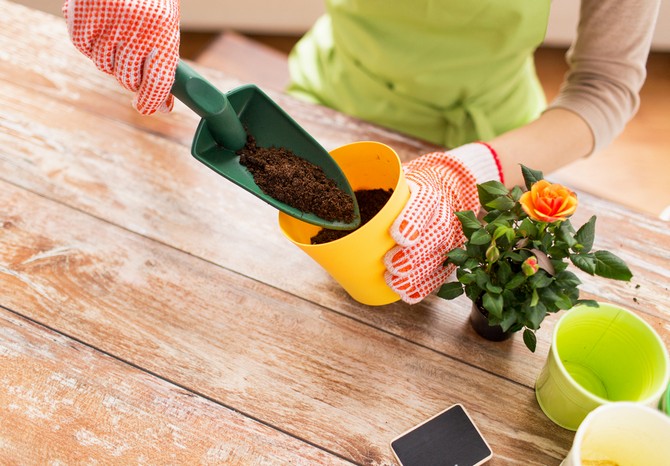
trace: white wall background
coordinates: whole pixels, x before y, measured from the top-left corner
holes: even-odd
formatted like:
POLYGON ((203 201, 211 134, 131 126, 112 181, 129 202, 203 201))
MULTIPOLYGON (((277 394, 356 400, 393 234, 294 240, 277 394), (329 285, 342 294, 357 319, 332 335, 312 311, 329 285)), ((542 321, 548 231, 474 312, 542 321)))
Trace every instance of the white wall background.
MULTIPOLYGON (((289 34, 302 34, 324 10, 323 0, 181 0, 182 16, 182 28, 194 30, 215 30, 223 28, 231 28, 247 32, 289 34)), ((576 29, 580 0, 552 0, 552 10, 546 40, 547 45, 566 46, 570 43, 576 29)), ((670 51, 670 0, 662 0, 661 9, 655 32, 652 48, 659 51, 670 51)), ((60 15, 62 0, 13 0, 19 3, 60 15)))

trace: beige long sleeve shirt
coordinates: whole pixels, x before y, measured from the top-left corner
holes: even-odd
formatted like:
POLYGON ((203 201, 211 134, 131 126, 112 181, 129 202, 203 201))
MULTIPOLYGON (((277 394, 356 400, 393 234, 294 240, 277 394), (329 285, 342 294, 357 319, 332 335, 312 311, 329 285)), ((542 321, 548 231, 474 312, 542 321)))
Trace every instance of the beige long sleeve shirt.
POLYGON ((566 56, 570 69, 559 94, 549 107, 561 107, 575 112, 585 120, 592 130, 595 142, 593 152, 610 144, 621 132, 637 110, 640 102, 639 93, 646 77, 646 65, 661 0, 582 0, 577 36, 566 56))

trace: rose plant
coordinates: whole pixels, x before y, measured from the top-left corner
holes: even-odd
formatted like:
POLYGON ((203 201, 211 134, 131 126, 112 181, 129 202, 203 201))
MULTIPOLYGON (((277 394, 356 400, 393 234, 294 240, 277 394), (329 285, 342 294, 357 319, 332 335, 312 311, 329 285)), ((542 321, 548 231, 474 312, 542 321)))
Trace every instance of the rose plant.
POLYGON ((464 245, 449 252, 445 263, 456 267, 456 281, 445 283, 438 292, 438 296, 448 300, 464 294, 487 316, 489 325, 499 325, 505 333, 523 330, 523 342, 533 352, 536 347, 536 331, 549 313, 570 309, 577 304, 597 306, 597 301, 579 299, 580 278, 568 269, 570 263, 588 274, 619 280, 629 281, 633 275, 624 261, 610 252, 602 250, 593 251, 596 215, 576 231, 569 219, 578 206, 577 195, 567 188, 544 180, 541 172, 521 166, 527 192, 518 187, 509 190, 501 182, 491 181, 478 185, 478 192, 484 215, 481 221, 471 210, 456 213, 461 223, 465 241, 464 245))

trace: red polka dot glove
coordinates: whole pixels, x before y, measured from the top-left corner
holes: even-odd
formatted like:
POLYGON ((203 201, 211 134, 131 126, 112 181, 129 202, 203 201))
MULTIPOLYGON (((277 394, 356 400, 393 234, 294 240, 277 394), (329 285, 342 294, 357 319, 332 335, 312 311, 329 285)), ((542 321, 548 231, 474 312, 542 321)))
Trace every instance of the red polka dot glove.
POLYGON ((73 43, 81 52, 93 61, 100 70, 113 75, 127 89, 136 93, 132 104, 140 113, 149 115, 157 111, 168 112, 173 108, 173 98, 170 94, 179 57, 179 0, 66 0, 63 9, 69 33, 73 43))
POLYGON ((446 255, 450 250, 463 244, 465 239, 458 219, 454 212, 469 210, 478 211, 480 207, 476 184, 495 179, 502 182, 502 173, 496 154, 490 146, 482 143, 471 143, 448 152, 437 152, 424 155, 403 165, 410 192, 410 199, 391 227, 390 233, 397 245, 385 255, 384 260, 387 270, 385 276, 387 284, 407 303, 412 304, 420 301, 444 283, 454 269, 454 265, 444 266, 446 255))

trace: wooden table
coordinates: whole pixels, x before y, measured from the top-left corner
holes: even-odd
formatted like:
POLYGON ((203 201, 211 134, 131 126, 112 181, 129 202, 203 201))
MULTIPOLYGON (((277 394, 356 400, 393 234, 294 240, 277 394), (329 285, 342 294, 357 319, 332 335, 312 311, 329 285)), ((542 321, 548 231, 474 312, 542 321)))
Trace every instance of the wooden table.
MULTIPOLYGON (((444 301, 431 296, 418 305, 363 306, 352 300, 322 269, 280 235, 275 210, 226 181, 190 156, 189 147, 198 118, 181 104, 170 114, 143 118, 130 107, 131 96, 71 47, 63 20, 0 0, 0 464, 394 464, 388 442, 395 436, 454 403, 464 404, 495 452, 490 464, 558 465, 568 450, 574 434, 549 422, 536 403, 533 386, 547 354, 556 315, 550 317, 539 332, 538 352, 530 354, 519 336, 501 344, 483 341, 468 327, 468 300, 444 301)), ((581 193, 577 224, 599 213, 597 247, 614 250, 628 262, 636 277, 628 284, 585 277, 584 294, 634 309, 670 343, 670 235, 667 224, 581 193)), ((352 119, 332 111, 271 95, 328 149, 357 140, 372 139, 390 144, 405 160, 432 149, 430 145, 352 119)), ((231 78, 200 68, 223 90, 240 84, 231 78)))

